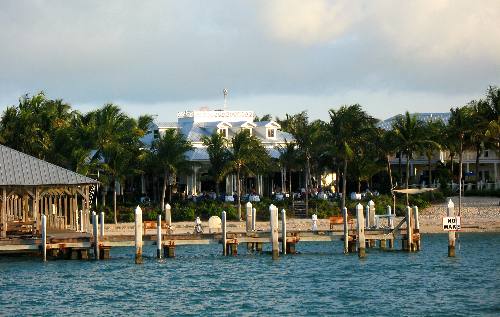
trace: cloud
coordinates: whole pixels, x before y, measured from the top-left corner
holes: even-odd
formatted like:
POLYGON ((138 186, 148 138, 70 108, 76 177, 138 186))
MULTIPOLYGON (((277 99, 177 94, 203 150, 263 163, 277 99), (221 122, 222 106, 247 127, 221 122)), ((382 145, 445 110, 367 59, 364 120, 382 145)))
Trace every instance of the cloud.
POLYGON ((358 2, 339 0, 341 1, 313 0, 304 1, 298 0, 278 0, 266 2, 262 9, 262 14, 263 20, 274 38, 279 40, 308 45, 333 41, 342 36, 361 18, 362 11, 358 2))

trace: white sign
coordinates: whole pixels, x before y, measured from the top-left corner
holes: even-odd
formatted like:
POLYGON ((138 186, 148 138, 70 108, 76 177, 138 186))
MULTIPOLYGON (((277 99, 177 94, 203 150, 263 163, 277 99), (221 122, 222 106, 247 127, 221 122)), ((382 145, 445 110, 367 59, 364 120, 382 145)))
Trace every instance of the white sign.
POLYGON ((461 228, 461 224, 460 217, 458 216, 456 217, 443 217, 443 221, 442 222, 444 231, 459 231, 461 228))

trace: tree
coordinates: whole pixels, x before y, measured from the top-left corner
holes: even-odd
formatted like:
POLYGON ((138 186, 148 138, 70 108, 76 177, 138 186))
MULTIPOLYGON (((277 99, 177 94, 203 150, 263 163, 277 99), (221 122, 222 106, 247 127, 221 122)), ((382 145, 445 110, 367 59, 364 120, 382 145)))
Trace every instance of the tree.
POLYGON ((100 162, 98 167, 106 173, 99 180, 113 187, 113 207, 115 224, 117 221, 117 207, 116 200, 118 185, 123 185, 125 180, 126 176, 136 172, 132 167, 137 160, 140 149, 143 145, 139 140, 145 133, 144 127, 146 122, 151 120, 151 117, 144 116, 137 120, 129 117, 121 111, 118 106, 111 104, 106 104, 101 108, 87 114, 89 134, 95 142, 95 153, 92 158, 100 162), (142 127, 138 127, 138 122, 142 122, 142 127))
POLYGON ((452 137, 454 137, 458 144, 459 166, 459 176, 458 180, 459 184, 459 210, 458 215, 460 216, 461 209, 462 187, 462 171, 463 153, 464 149, 470 144, 470 137, 471 133, 474 128, 471 118, 473 115, 473 109, 469 106, 463 106, 465 107, 450 108, 451 115, 449 121, 448 130, 448 134, 452 137))
POLYGON ((245 174, 256 173, 264 170, 270 166, 270 158, 268 153, 261 143, 259 139, 252 135, 250 135, 248 130, 241 130, 234 135, 234 136, 231 140, 231 147, 228 164, 226 166, 226 170, 227 172, 231 171, 236 173, 237 179, 237 199, 239 220, 241 218, 241 176, 245 174))
POLYGON ((174 129, 168 129, 156 140, 152 143, 152 153, 156 162, 163 173, 163 184, 160 202, 162 211, 164 210, 167 185, 168 181, 169 191, 169 202, 171 199, 170 177, 182 169, 186 169, 186 167, 189 163, 186 157, 186 152, 187 152, 193 149, 190 141, 188 141, 184 135, 174 129))
MULTIPOLYGON (((392 128, 402 153, 405 154, 406 160, 406 170, 405 181, 406 189, 409 188, 410 161, 415 153, 422 152, 424 145, 435 144, 429 137, 425 128, 425 123, 421 120, 418 119, 416 115, 411 115, 408 111, 403 115, 398 116, 393 124, 392 128)), ((406 196, 406 205, 409 205, 409 198, 407 193, 406 196)))
POLYGON ((210 167, 209 172, 214 179, 216 186, 216 193, 218 197, 220 193, 220 183, 225 175, 226 170, 226 166, 230 158, 230 152, 227 146, 227 139, 220 134, 215 132, 210 136, 205 136, 202 138, 204 146, 207 146, 207 151, 209 155, 210 163, 210 167))
POLYGON ((347 193, 347 189, 346 191, 348 162, 354 158, 356 153, 360 153, 364 143, 368 141, 374 131, 377 120, 366 113, 359 104, 347 106, 341 106, 339 110, 329 109, 330 121, 330 137, 335 148, 337 155, 343 163, 343 169, 342 176, 343 182, 341 208, 345 208, 345 198, 347 193))
MULTIPOLYGON (((288 179, 288 192, 291 193, 292 191, 291 184, 292 170, 298 166, 298 158, 297 147, 295 142, 286 142, 285 145, 281 145, 276 148, 280 152, 279 159, 279 163, 281 167, 285 169, 285 173, 289 174, 288 179)), ((286 193, 286 187, 285 190, 286 193)))
POLYGON ((427 158, 428 164, 428 173, 429 177, 428 180, 429 186, 432 186, 433 179, 432 176, 432 167, 431 162, 433 155, 434 157, 435 152, 441 149, 440 141, 439 141, 444 133, 445 127, 444 122, 439 119, 437 120, 431 120, 424 123, 424 128, 427 138, 432 142, 427 142, 422 148, 423 152, 427 158))

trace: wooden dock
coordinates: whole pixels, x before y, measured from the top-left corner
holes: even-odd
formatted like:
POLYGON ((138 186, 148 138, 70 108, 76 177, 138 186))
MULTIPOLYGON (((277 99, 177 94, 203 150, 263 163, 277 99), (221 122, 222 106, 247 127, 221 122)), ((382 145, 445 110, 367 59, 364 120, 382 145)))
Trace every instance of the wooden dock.
POLYGON ((373 248, 377 245, 382 249, 394 249, 394 240, 401 238, 402 249, 409 252, 420 250, 420 238, 418 222, 418 208, 407 207, 406 216, 399 224, 393 225, 394 216, 389 207, 387 215, 375 215, 374 204, 367 204, 366 209, 359 203, 356 209, 356 222, 347 215, 347 210, 344 210, 344 225, 342 230, 315 230, 314 217, 311 230, 286 230, 286 210, 281 210, 281 230, 278 226, 278 208, 272 205, 269 208, 271 216, 269 231, 255 231, 254 213, 252 207, 247 205, 246 232, 232 232, 227 230, 225 212, 222 213, 220 232, 214 233, 192 233, 174 234, 171 229, 170 210, 166 214, 166 218, 163 222, 160 215, 154 227, 150 222, 142 222, 142 210, 137 206, 136 211, 135 233, 122 235, 106 235, 104 231, 104 216, 93 213, 90 217, 93 226, 87 226, 87 232, 78 232, 67 230, 47 233, 44 214, 42 217, 41 234, 12 236, 0 240, 0 254, 17 254, 26 253, 41 257, 45 260, 54 258, 75 259, 106 259, 110 257, 110 249, 120 247, 136 247, 136 263, 142 263, 142 246, 157 246, 157 257, 174 257, 176 246, 219 244, 222 249, 221 255, 237 255, 239 246, 243 244, 247 250, 262 251, 264 244, 271 244, 273 258, 283 254, 295 254, 298 242, 319 242, 332 243, 343 240, 344 253, 357 253, 361 258, 366 255, 366 248, 373 248), (156 233, 145 233, 144 228, 155 229, 156 233), (386 219, 387 225, 382 224, 386 219))

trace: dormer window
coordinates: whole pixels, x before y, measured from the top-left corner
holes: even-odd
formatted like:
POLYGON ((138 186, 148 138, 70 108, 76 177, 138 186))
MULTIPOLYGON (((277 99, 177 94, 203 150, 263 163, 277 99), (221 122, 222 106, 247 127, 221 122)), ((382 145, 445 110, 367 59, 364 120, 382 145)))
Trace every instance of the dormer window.
POLYGON ((267 138, 275 138, 276 134, 276 129, 274 128, 267 128, 267 138))
POLYGON ((228 128, 219 128, 218 130, 218 134, 224 137, 225 138, 229 137, 228 136, 228 128))

